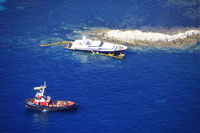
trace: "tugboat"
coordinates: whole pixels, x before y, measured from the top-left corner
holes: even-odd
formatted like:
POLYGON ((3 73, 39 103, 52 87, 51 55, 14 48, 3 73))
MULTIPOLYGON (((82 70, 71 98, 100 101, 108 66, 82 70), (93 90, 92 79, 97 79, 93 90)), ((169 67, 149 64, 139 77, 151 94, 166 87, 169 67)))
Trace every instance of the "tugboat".
POLYGON ((85 51, 95 53, 93 54, 98 54, 112 57, 121 59, 125 56, 121 52, 127 49, 127 46, 116 44, 105 42, 94 40, 87 39, 86 37, 82 37, 84 38, 81 40, 76 40, 72 42, 67 44, 65 47, 65 48, 70 50, 85 51))
POLYGON ((51 101, 51 97, 49 96, 44 96, 44 91, 46 87, 47 89, 46 82, 44 82, 44 84, 38 87, 34 87, 34 90, 38 92, 36 92, 35 98, 29 98, 24 101, 25 103, 25 107, 28 108, 39 110, 52 111, 63 110, 67 110, 76 108, 76 103, 72 101, 51 101))

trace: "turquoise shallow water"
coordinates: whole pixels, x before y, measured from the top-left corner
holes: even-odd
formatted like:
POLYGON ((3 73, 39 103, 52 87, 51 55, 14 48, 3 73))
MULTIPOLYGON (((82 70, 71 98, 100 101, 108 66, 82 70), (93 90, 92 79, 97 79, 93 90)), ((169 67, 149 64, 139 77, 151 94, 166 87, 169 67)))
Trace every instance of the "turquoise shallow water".
MULTIPOLYGON (((179 50, 173 49, 165 51, 152 49, 142 50, 137 50, 129 49, 125 51, 126 57, 122 60, 86 53, 70 51, 65 50, 61 45, 57 45, 50 47, 41 47, 38 45, 65 40, 73 40, 75 34, 74 30, 83 30, 88 27, 133 28, 143 26, 194 26, 198 25, 199 19, 189 19, 185 17, 180 18, 186 21, 181 21, 172 14, 167 17, 161 17, 167 14, 171 7, 163 7, 150 1, 141 3, 138 1, 86 1, 61 1, 57 2, 53 1, 44 2, 27 0, 28 1, 8 1, 0 4, 6 9, 0 11, 1 18, 0 19, 0 56, 1 60, 0 67, 0 103, 1 107, 0 114, 0 132, 53 132, 57 131, 62 132, 200 132, 199 126, 200 94, 199 90, 200 82, 200 63, 199 59, 200 55, 198 50, 179 50), (52 99, 71 100, 78 103, 78 110, 69 112, 44 112, 27 110, 24 106, 24 99, 34 96, 33 87, 40 85, 43 81, 47 82, 46 94, 52 96, 52 99), (161 8, 163 12, 155 12, 161 8), (175 18, 172 22, 170 17, 175 18)), ((178 15, 182 10, 174 9, 178 15)))

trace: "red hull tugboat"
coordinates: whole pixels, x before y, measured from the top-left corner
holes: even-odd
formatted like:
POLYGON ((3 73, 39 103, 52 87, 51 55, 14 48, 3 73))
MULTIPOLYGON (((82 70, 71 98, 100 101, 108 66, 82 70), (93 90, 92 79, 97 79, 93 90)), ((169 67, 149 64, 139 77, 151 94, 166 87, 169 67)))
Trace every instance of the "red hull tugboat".
POLYGON ((62 110, 67 110, 76 108, 76 103, 72 101, 51 101, 51 97, 49 96, 44 96, 44 91, 47 86, 46 87, 46 82, 43 83, 45 84, 38 87, 34 87, 34 90, 37 91, 35 97, 36 98, 29 98, 24 101, 25 103, 26 108, 29 108, 39 110, 53 111, 62 110))

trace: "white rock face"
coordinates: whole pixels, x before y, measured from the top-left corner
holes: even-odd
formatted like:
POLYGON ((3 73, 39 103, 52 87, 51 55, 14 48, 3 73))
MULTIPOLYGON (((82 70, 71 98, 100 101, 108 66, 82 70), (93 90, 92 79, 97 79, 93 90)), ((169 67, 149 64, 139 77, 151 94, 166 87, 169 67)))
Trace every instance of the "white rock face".
POLYGON ((149 32, 144 32, 137 30, 129 30, 125 31, 117 30, 110 30, 106 32, 105 32, 104 36, 109 38, 111 39, 115 39, 121 41, 127 41, 132 42, 136 41, 155 42, 161 41, 164 42, 168 42, 175 41, 180 39, 182 40, 195 35, 200 35, 200 30, 190 30, 183 33, 179 33, 174 35, 169 35, 161 33, 149 32))

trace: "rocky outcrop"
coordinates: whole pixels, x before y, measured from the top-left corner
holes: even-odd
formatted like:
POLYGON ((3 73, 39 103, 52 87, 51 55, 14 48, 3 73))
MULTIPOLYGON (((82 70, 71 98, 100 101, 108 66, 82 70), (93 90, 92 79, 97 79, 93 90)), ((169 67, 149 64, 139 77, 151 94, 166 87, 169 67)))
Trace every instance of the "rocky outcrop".
POLYGON ((199 29, 195 30, 190 30, 183 32, 171 35, 169 34, 160 33, 152 32, 145 32, 138 30, 115 30, 105 29, 103 30, 98 30, 89 35, 92 35, 98 37, 98 38, 114 42, 122 43, 126 43, 132 45, 151 46, 155 46, 153 47, 160 46, 170 47, 179 48, 183 48, 188 47, 196 43, 196 42, 200 37, 200 31, 199 29))

